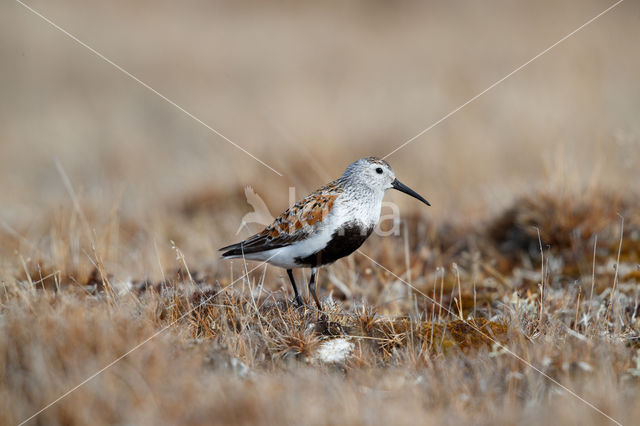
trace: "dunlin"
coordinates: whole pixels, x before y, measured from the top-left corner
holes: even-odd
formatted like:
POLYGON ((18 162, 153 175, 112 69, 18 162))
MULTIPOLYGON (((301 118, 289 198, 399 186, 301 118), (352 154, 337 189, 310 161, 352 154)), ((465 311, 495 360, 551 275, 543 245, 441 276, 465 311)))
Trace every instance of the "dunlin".
POLYGON ((249 260, 264 261, 286 269, 293 288, 298 306, 303 304, 295 282, 292 270, 296 268, 312 268, 308 288, 319 310, 323 310, 316 294, 316 272, 319 267, 333 262, 352 253, 361 246, 370 235, 379 221, 383 197, 387 189, 393 188, 416 198, 429 206, 428 201, 398 180, 389 164, 384 160, 374 157, 368 157, 357 160, 348 166, 341 177, 305 197, 286 210, 261 232, 241 242, 221 248, 223 258, 244 258, 249 260))

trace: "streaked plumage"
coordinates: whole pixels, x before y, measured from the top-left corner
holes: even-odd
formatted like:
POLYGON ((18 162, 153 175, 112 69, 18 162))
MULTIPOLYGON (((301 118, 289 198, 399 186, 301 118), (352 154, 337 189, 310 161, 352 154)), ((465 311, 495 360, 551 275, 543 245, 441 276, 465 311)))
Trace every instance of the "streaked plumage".
POLYGON ((380 216, 382 200, 386 189, 393 188, 409 194, 429 205, 426 200, 397 180, 393 171, 387 162, 375 157, 368 157, 356 161, 349 165, 341 177, 305 197, 286 210, 261 232, 241 242, 221 248, 223 258, 244 258, 250 260, 264 261, 286 269, 292 282, 297 302, 302 303, 295 284, 291 270, 295 268, 308 267, 313 268, 309 288, 319 308, 320 304, 315 294, 315 269, 354 252, 369 236, 377 224, 380 216))

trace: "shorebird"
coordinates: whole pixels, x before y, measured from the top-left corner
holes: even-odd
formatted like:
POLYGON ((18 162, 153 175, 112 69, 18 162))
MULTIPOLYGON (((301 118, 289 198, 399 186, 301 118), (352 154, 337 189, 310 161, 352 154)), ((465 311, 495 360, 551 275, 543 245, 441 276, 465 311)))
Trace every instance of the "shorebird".
POLYGON ((379 221, 383 197, 387 189, 395 189, 405 193, 430 206, 429 202, 420 195, 399 181, 391 167, 386 161, 376 157, 366 157, 351 163, 340 177, 302 199, 286 210, 262 231, 241 242, 221 248, 223 259, 242 258, 249 260, 263 261, 285 269, 293 287, 296 303, 300 306, 304 306, 293 277, 293 268, 312 268, 308 288, 319 310, 323 310, 316 293, 316 272, 319 267, 332 263, 341 258, 349 255, 359 248, 370 235, 379 221))

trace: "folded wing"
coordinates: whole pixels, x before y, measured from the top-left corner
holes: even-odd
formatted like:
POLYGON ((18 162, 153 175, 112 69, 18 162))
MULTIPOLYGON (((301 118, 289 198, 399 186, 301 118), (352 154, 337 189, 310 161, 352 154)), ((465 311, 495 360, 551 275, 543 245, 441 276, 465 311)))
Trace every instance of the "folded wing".
POLYGON ((241 242, 220 248, 223 252, 222 257, 233 257, 285 247, 307 238, 321 226, 333 208, 336 198, 343 192, 338 182, 334 181, 299 201, 276 218, 273 223, 260 232, 241 242))

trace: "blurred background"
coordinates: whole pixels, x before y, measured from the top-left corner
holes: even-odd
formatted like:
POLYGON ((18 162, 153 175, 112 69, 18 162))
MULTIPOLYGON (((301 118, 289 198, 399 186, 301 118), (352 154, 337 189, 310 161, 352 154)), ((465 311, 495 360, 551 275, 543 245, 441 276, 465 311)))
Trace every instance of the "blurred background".
MULTIPOLYGON (((3 248, 25 250, 48 241, 55 224, 63 220, 72 203, 63 175, 67 175, 92 229, 107 229, 117 216, 120 230, 129 220, 138 224, 130 239, 131 252, 105 257, 128 265, 128 273, 148 273, 148 265, 157 264, 156 242, 163 256, 172 256, 168 240, 181 242, 188 258, 217 262, 216 249, 249 234, 234 235, 243 214, 252 210, 244 198, 243 186, 251 185, 275 215, 287 207, 290 186, 299 197, 341 174, 348 163, 366 155, 382 157, 611 5, 613 1, 431 1, 427 2, 329 1, 320 3, 219 1, 28 1, 30 6, 281 173, 281 177, 13 1, 2 2, 0 13, 0 215, 3 231, 16 238, 15 245, 3 248), (174 210, 187 214, 183 228, 179 226, 174 210)), ((640 54, 640 3, 628 0, 388 158, 399 178, 431 201, 434 207, 419 213, 433 221, 475 221, 504 208, 517 196, 543 187, 578 189, 592 185, 633 194, 640 176, 640 54)), ((402 194, 387 195, 406 211, 420 207, 402 194)))

